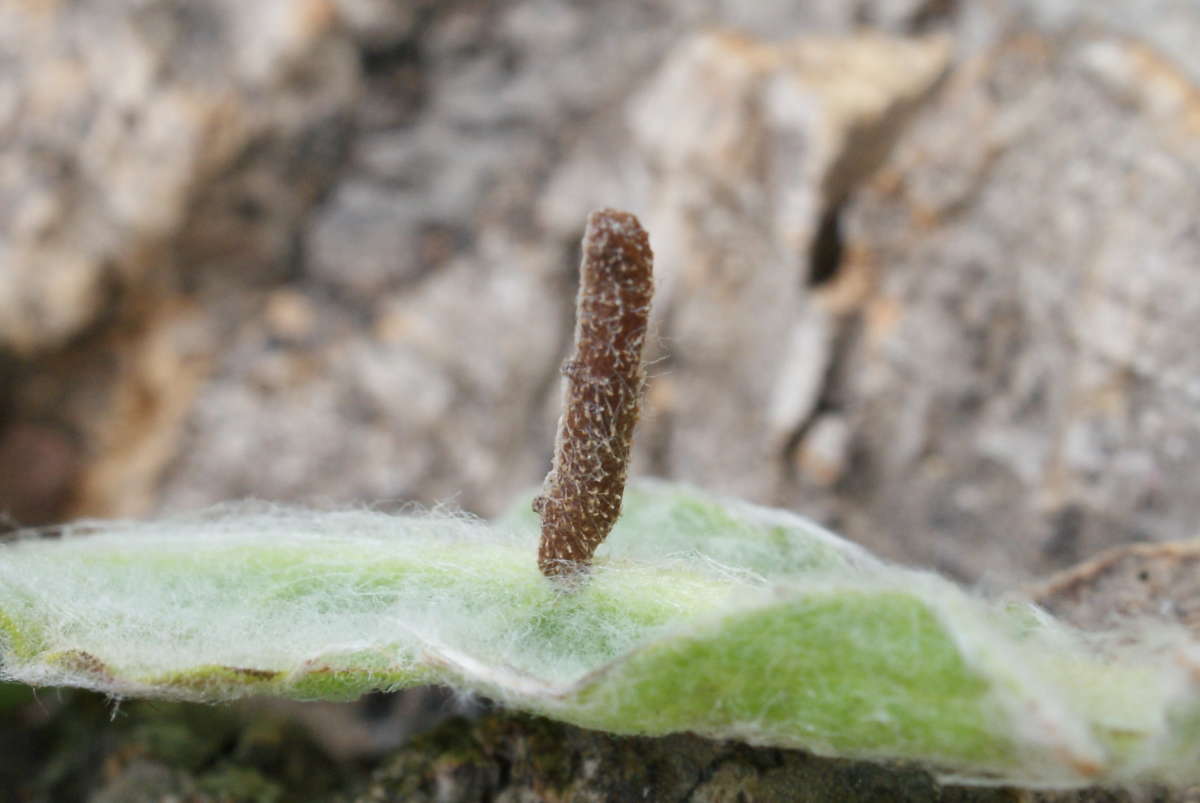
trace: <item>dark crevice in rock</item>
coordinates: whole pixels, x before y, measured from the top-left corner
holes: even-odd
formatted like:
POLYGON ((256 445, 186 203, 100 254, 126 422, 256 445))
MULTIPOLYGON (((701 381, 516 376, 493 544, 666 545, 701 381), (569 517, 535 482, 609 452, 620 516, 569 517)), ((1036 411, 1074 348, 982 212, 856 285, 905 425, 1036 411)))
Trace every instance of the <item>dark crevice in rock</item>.
POLYGON ((359 60, 364 73, 374 90, 387 95, 396 108, 404 110, 399 122, 408 123, 413 121, 428 99, 428 89, 422 66, 423 60, 418 38, 407 38, 386 48, 363 50, 359 60))
POLYGON ((913 15, 909 23, 910 30, 914 33, 926 33, 946 26, 952 22, 958 15, 960 8, 959 0, 927 0, 913 15))
POLYGON ((1085 525, 1086 513, 1083 505, 1072 503, 1064 506, 1051 516, 1051 533, 1043 547, 1044 556, 1058 566, 1067 566, 1075 563, 1081 558, 1080 551, 1081 535, 1085 525))
POLYGON ((845 255, 845 251, 841 219, 841 214, 846 202, 839 202, 829 206, 822 215, 817 232, 810 247, 807 283, 809 287, 816 288, 827 284, 837 277, 845 255))

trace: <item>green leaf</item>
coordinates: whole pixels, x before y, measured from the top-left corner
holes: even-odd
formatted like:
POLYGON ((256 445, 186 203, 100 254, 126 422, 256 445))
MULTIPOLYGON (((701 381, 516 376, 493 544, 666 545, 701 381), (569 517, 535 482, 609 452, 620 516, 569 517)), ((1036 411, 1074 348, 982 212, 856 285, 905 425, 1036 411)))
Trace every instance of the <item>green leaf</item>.
POLYGON ((683 730, 840 756, 916 761, 959 779, 1057 786, 1100 782, 1199 781, 1200 699, 1192 674, 1197 649, 1183 637, 1162 633, 1149 645, 1113 648, 1065 628, 1026 604, 986 602, 931 574, 890 566, 796 515, 711 497, 687 487, 645 482, 628 491, 625 512, 585 581, 569 586, 542 578, 535 565, 536 521, 523 504, 493 525, 445 513, 397 516, 368 512, 320 513, 239 505, 158 523, 84 522, 54 541, 30 536, 0 548, 0 654, 5 678, 34 685, 77 685, 113 695, 220 701, 258 693, 309 699, 349 699, 371 690, 438 682, 491 696, 510 706, 617 733, 660 734, 683 730))

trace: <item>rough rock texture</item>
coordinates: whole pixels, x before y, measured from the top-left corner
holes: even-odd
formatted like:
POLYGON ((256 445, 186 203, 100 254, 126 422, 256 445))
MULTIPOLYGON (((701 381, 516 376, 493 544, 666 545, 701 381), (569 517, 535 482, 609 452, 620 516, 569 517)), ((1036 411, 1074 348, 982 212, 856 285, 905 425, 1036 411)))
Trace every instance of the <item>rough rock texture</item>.
POLYGON ((214 334, 246 317, 238 302, 254 284, 279 279, 303 213, 337 166, 336 150, 358 81, 354 50, 338 28, 336 10, 327 0, 199 4, 98 2, 9 4, 0 14, 0 125, 6 145, 0 153, 0 453, 0 507, 22 522, 52 520, 69 514, 129 514, 152 506, 163 469, 176 454, 176 433, 218 344, 214 334))
POLYGON ((573 801, 662 800, 713 803, 720 801, 803 801, 807 803, 887 801, 898 803, 1190 803, 1200 800, 1200 791, 1176 792, 1157 788, 1064 792, 939 785, 930 775, 915 768, 819 759, 798 751, 763 749, 681 735, 657 739, 612 737, 540 719, 491 715, 473 723, 455 719, 386 760, 363 784, 344 798, 355 803, 410 801, 569 800, 573 801))
MULTIPOLYGON (((630 105, 630 126, 649 183, 645 191, 646 224, 657 240, 659 290, 655 311, 661 337, 642 437, 649 470, 744 496, 766 498, 787 481, 785 455, 814 411, 833 355, 838 310, 817 297, 811 286, 825 280, 819 258, 824 222, 843 204, 851 188, 876 169, 912 113, 933 88, 946 65, 948 41, 940 37, 912 40, 862 36, 849 39, 801 39, 772 45, 728 34, 702 34, 680 44, 630 105)), ((570 208, 551 193, 545 204, 570 208)))
MULTIPOLYGON (((19 147, 9 153, 14 217, 35 219, 42 185, 56 236, 13 225, 0 301, 8 310, 5 417, 0 459, 12 454, 4 506, 21 522, 191 507, 242 495, 327 502, 452 499, 481 513, 493 513, 544 474, 556 410, 557 366, 569 338, 575 249, 588 203, 605 188, 580 170, 610 172, 638 150, 625 131, 624 107, 676 43, 708 25, 723 24, 761 35, 845 31, 857 21, 902 30, 925 12, 914 3, 815 4, 802 19, 786 3, 727 10, 722 3, 652 2, 608 8, 533 2, 380 3, 325 5, 202 3, 185 12, 168 3, 11 11, 7 16, 13 100, 42 97, 21 75, 45 72, 74 47, 84 53, 66 109, 11 119, 19 147), (131 364, 87 380, 54 361, 60 351, 73 357, 121 325, 173 343, 157 377, 131 364), (31 152, 55 142, 44 131, 60 132, 54 155, 71 169, 45 178, 31 152), (78 45, 96 18, 123 48, 78 45), (130 107, 155 125, 109 133, 130 107), (103 191, 78 188, 117 188, 131 209, 116 218, 103 191), (86 157, 92 138, 104 137, 112 157, 86 157), (264 48, 246 43, 254 30, 272 30, 264 48), (113 82, 105 59, 131 62, 113 82), (18 471, 32 455, 37 471, 18 471), (590 163, 576 154, 600 148, 590 163)), ((781 48, 759 78, 825 71, 832 65, 783 65, 795 48, 781 48)), ((797 162, 815 175, 842 133, 820 122, 821 152, 797 162)), ((892 101, 885 91, 827 113, 862 116, 892 101)), ((808 95, 812 111, 824 116, 821 78, 812 87, 777 90, 808 95)), ((88 365, 134 347, 97 342, 86 357, 88 365)), ((704 122, 695 118, 689 135, 703 154, 704 122)), ((626 178, 645 187, 645 169, 637 164, 626 178)), ((789 225, 800 238, 812 224, 802 216, 789 225)), ((867 86, 872 76, 859 71, 843 83, 867 86)), ((892 82, 917 88, 929 76, 922 75, 892 82)), ((869 71, 873 46, 857 45, 869 71)))
POLYGON ((73 691, 62 695, 43 695, 41 700, 14 706, 0 695, 1 742, 4 758, 0 765, 0 793, 6 801, 90 801, 94 803, 128 803, 172 800, 203 801, 245 801, 326 800, 351 781, 350 766, 339 765, 293 722, 259 713, 252 718, 234 709, 157 703, 129 703, 116 709, 100 696, 73 691))
POLYGON ((338 801, 345 803, 448 801, 555 801, 668 800, 708 803, 731 800, 762 801, 953 803, 1146 803, 1168 799, 1194 801, 1196 796, 1167 798, 1162 790, 1030 794, 1019 790, 942 786, 916 768, 819 759, 797 751, 762 749, 681 735, 658 739, 620 738, 531 717, 490 714, 474 721, 455 718, 367 769, 335 761, 293 724, 262 711, 159 703, 128 703, 111 718, 111 707, 95 695, 73 691, 67 698, 5 710, 6 699, 0 694, 0 744, 7 759, 0 766, 0 786, 7 799, 30 801, 86 800, 95 803, 149 801, 338 801), (56 761, 39 760, 49 753, 56 761))
MULTIPOLYGON (((649 229, 659 271, 649 383, 633 468, 808 512, 885 555, 1005 589, 1124 543, 1191 538, 1200 508, 1190 480, 1200 466, 1200 362, 1189 338, 1200 323, 1200 228, 1200 12, 1190 0, 1015 0, 1011 3, 902 0, 560 2, 549 0, 192 0, 6 3, 0 22, 0 514, 24 523, 189 508, 243 495, 322 504, 450 501, 488 515, 543 477, 549 462, 584 214, 604 204, 631 208, 649 229)), ((1077 597, 1042 597, 1082 621, 1105 621, 1099 581, 1150 561, 1156 605, 1182 570, 1149 547, 1055 586, 1077 597)), ((759 766, 753 756, 722 763, 706 781, 759 766)))
POLYGON ((1035 585, 1029 592, 1039 605, 1056 616, 1084 628, 1103 631, 1131 619, 1141 620, 1152 626, 1162 623, 1181 625, 1195 634, 1200 634, 1200 540, 1151 544, 1136 544, 1114 548, 1035 585))
POLYGON ((475 723, 453 720, 383 763, 350 799, 356 803, 451 800, 472 801, 519 799, 596 801, 635 800, 718 801, 722 800, 873 801, 1015 801, 1013 793, 997 790, 942 789, 926 774, 917 770, 819 759, 793 751, 754 749, 739 744, 713 742, 685 735, 656 739, 611 737, 545 720, 489 716, 475 723))
POLYGON ((1054 38, 1023 31, 965 63, 880 176, 861 192, 847 219, 847 245, 877 276, 877 288, 857 319, 858 345, 844 365, 837 388, 857 443, 848 531, 891 553, 974 578, 987 571, 1002 577, 1061 567, 1116 542, 1191 537, 1198 510, 1190 479, 1200 458, 1195 406, 1200 366, 1185 335, 1200 323, 1200 301, 1188 268, 1200 259, 1200 232, 1194 222, 1199 151, 1194 135, 1200 95, 1183 71, 1146 43, 1104 33, 1072 32, 1054 38), (890 522, 885 537, 868 536, 865 521, 883 515, 890 522))

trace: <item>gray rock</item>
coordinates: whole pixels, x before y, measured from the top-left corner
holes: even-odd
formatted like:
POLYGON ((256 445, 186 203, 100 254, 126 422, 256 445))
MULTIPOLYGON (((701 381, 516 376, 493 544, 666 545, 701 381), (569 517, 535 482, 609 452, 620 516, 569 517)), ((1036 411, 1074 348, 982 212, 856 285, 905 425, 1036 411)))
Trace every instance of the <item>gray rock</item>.
POLYGON ((1200 367, 1185 334, 1196 327, 1200 301, 1186 267, 1200 259, 1200 239, 1194 220, 1199 149, 1187 130, 1200 102, 1195 85, 1146 43, 1103 34, 1026 34, 1008 39, 963 67, 935 105, 928 108, 882 179, 858 194, 847 215, 848 242, 876 265, 880 288, 862 309, 860 335, 838 391, 853 417, 859 475, 846 501, 854 535, 886 552, 974 579, 986 573, 1009 578, 1064 565, 1109 544, 1132 540, 1190 537, 1198 512, 1190 489, 1200 433, 1193 415, 1200 367), (1074 510, 1070 532, 1055 532, 1065 510, 1074 510), (889 521, 886 529, 862 526, 873 517, 889 521))
MULTIPOLYGON (((532 1, 90 2, 23 4, 0 13, 0 406, 0 511, 26 522, 186 508, 246 496, 319 504, 451 501, 488 515, 545 474, 558 410, 558 365, 568 348, 578 237, 590 208, 621 204, 642 216, 658 258, 655 354, 634 467, 814 514, 887 556, 1004 587, 1122 542, 1190 537, 1199 511, 1191 485, 1200 461, 1200 366, 1188 339, 1200 312, 1190 268, 1198 261, 1200 14, 1189 0, 1024 0, 1007 4, 901 0, 742 3, 684 0, 578 4, 532 1)), ((697 798, 781 780, 748 750, 692 773, 697 798)), ((495 760, 481 776, 434 781, 465 796, 509 763, 495 760)), ((901 784, 908 776, 858 768, 843 777, 901 784)))
POLYGON ((121 3, 98 1, 78 4, 18 4, 0 13, 0 124, 5 136, 0 165, 0 444, 31 443, 28 462, 5 462, 6 469, 44 478, 33 484, 0 477, 0 507, 28 524, 78 514, 128 514, 146 511, 166 465, 175 454, 176 435, 208 361, 230 323, 244 316, 254 285, 282 274, 300 217, 336 167, 339 137, 358 84, 354 50, 337 25, 334 7, 324 0, 299 2, 121 3), (20 432, 57 431, 67 448, 48 450, 20 432))

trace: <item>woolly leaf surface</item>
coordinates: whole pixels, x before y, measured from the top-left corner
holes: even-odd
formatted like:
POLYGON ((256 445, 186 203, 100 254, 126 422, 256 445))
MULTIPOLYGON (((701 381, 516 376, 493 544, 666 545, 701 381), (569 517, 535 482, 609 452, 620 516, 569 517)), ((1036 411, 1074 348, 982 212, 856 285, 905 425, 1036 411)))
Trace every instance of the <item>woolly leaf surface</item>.
POLYGON ((440 513, 393 516, 369 512, 316 513, 257 506, 233 506, 157 523, 95 522, 73 525, 61 539, 22 538, 0 548, 0 653, 4 678, 36 685, 75 685, 115 694, 217 701, 258 693, 313 699, 349 699, 368 691, 436 682, 486 694, 512 706, 619 733, 660 734, 684 730, 842 756, 917 761, 960 779, 1059 785, 1152 779, 1179 782, 1200 780, 1194 759, 1200 744, 1200 699, 1189 671, 1196 649, 1182 637, 1160 638, 1150 646, 1104 649, 1027 606, 985 602, 932 575, 890 566, 802 518, 659 483, 644 483, 629 490, 622 519, 599 553, 587 581, 568 588, 543 578, 535 566, 536 519, 520 507, 494 524, 440 513))

